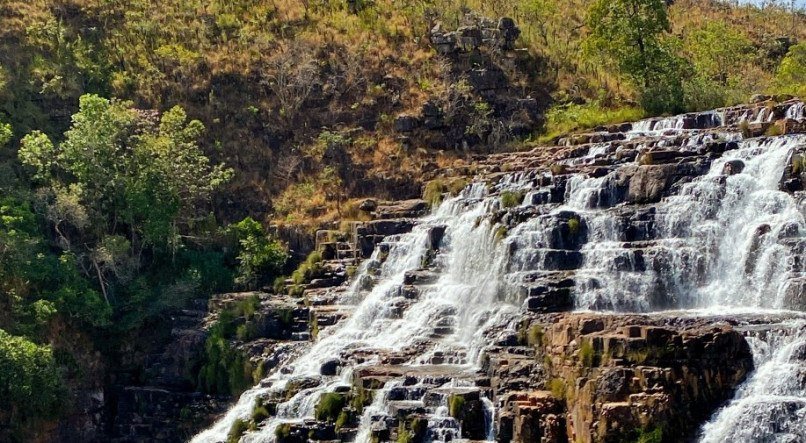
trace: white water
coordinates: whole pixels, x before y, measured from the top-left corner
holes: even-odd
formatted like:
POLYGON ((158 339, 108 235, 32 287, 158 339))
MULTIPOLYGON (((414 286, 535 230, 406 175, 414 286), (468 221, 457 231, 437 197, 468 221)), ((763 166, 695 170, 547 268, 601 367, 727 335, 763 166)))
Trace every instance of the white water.
POLYGON ((748 339, 754 354, 757 370, 738 391, 734 400, 716 414, 714 419, 703 427, 702 443, 740 442, 806 442, 806 340, 806 320, 798 320, 782 324, 780 329, 753 333, 748 339))
MULTIPOLYGON (((582 266, 575 272, 575 303, 579 309, 649 312, 667 309, 698 309, 702 312, 741 313, 784 309, 784 290, 791 273, 792 254, 778 239, 802 236, 806 231, 802 209, 792 195, 780 191, 781 177, 794 148, 806 143, 806 135, 747 140, 712 163, 707 174, 681 186, 677 194, 656 205, 654 238, 628 242, 616 210, 624 197, 612 187, 613 174, 595 179, 573 174, 566 187, 565 204, 530 217, 501 237, 491 215, 502 208, 496 192, 516 189, 527 193, 520 210, 531 210, 532 197, 547 191, 534 183, 540 178, 528 172, 506 175, 493 190, 478 182, 442 204, 434 214, 421 220, 411 233, 387 239, 391 249, 378 274, 379 252, 364 264, 343 301, 356 303, 352 316, 324 332, 308 351, 243 395, 219 422, 192 440, 199 443, 223 441, 236 418, 248 418, 256 398, 282 394, 289 382, 312 378, 314 384, 279 405, 278 415, 243 437, 244 442, 272 442, 277 425, 311 418, 321 394, 351 385, 353 372, 378 360, 348 364, 337 377, 320 376, 322 363, 362 350, 379 355, 417 349, 406 365, 416 369, 442 354, 457 376, 445 388, 463 387, 460 374, 476 372, 479 356, 495 328, 510 327, 519 314, 517 286, 531 274, 547 271, 557 216, 572 210, 587 227, 587 240, 581 248, 582 266), (439 273, 436 282, 420 287, 417 299, 407 301, 401 292, 405 272, 419 269, 426 255, 429 230, 443 225, 447 229, 433 267, 439 273), (741 160, 745 165, 742 173, 726 177, 722 174, 726 161, 741 160), (434 337, 435 325, 445 325, 451 332, 434 337), (368 279, 376 281, 369 291, 357 283, 368 279)), ((737 394, 736 399, 703 428, 702 441, 797 441, 806 425, 805 365, 794 357, 803 353, 806 326, 800 325, 750 337, 758 369, 737 394)), ((629 137, 659 137, 670 133, 691 135, 684 147, 693 150, 714 135, 683 129, 683 117, 637 122, 629 137)), ((374 417, 389 414, 388 394, 396 385, 392 381, 376 393, 372 404, 364 409, 356 441, 368 442, 374 417)), ((461 431, 444 406, 429 411, 429 429, 433 440, 455 439, 461 431)), ((584 159, 570 164, 587 164, 612 151, 610 143, 594 146, 584 159)), ((492 422, 496 407, 490 399, 482 399, 490 421, 486 426, 488 441, 495 438, 492 422)), ((710 125, 717 126, 723 121, 719 113, 709 113, 710 125)), ((803 114, 803 106, 790 111, 795 117, 803 114)))

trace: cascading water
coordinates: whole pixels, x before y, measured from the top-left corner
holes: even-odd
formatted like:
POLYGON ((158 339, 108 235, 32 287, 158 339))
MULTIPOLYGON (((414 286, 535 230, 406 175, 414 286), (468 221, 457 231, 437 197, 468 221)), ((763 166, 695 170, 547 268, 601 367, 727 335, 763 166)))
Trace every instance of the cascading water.
MULTIPOLYGON (((388 238, 361 267, 343 301, 356 304, 351 317, 324 331, 307 351, 245 393, 220 421, 193 439, 197 443, 225 441, 234 420, 248 417, 256 398, 281 396, 275 416, 241 438, 245 442, 273 442, 279 425, 311 419, 322 394, 350 389, 354 374, 380 363, 387 356, 405 356, 398 365, 416 375, 413 382, 387 382, 362 413, 355 440, 370 442, 373 426, 401 408, 415 408, 427 417, 429 439, 445 442, 462 436, 461 424, 448 414, 450 393, 479 390, 465 377, 478 371, 483 350, 503 330, 512 331, 524 303, 546 299, 546 288, 526 289, 529 298, 524 302, 524 285, 549 276, 559 282, 573 281, 573 308, 637 313, 687 309, 699 316, 764 310, 789 316, 784 324, 746 332, 758 367, 732 400, 703 428, 702 441, 802 441, 806 427, 806 355, 806 322, 786 298, 791 279, 806 271, 791 244, 806 233, 803 199, 782 190, 782 176, 792 161, 793 152, 806 144, 804 134, 744 140, 735 132, 714 130, 728 119, 723 111, 640 121, 624 137, 638 147, 697 153, 712 143, 734 143, 733 148, 711 160, 687 165, 698 177, 679 183, 666 199, 628 214, 632 228, 626 229, 623 208, 631 189, 623 183, 625 174, 635 174, 641 156, 603 174, 572 174, 558 181, 546 172, 527 171, 503 175, 494 187, 478 181, 438 207, 433 214, 420 220, 410 233, 388 238), (321 376, 322 365, 337 358, 345 364, 336 376, 321 376), (414 297, 404 289, 413 271, 423 281, 414 297), (523 203, 504 209, 502 193, 523 195, 523 203), (429 245, 435 231, 445 232, 435 255, 429 245), (304 386, 285 398, 290 384, 304 386)), ((604 156, 622 156, 627 150, 616 142, 592 143, 586 154, 563 161, 570 166, 591 165, 604 156)), ((482 438, 495 440, 496 402, 482 394, 485 421, 482 438)), ((803 104, 786 109, 786 117, 803 120, 803 104)), ((753 119, 767 122, 773 114, 760 112, 753 119)))
POLYGON ((803 379, 806 374, 806 320, 798 320, 781 324, 779 329, 751 332, 748 338, 755 358, 756 372, 737 392, 736 398, 703 427, 702 443, 717 443, 731 441, 759 441, 795 442, 806 441, 806 384, 803 379))

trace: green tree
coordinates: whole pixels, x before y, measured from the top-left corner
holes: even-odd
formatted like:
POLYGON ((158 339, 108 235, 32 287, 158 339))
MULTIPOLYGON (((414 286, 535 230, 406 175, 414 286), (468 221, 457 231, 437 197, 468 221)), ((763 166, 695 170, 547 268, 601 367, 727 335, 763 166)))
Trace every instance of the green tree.
POLYGON ((0 148, 2 148, 9 143, 12 138, 13 134, 12 129, 10 124, 7 124, 0 121, 0 148))
POLYGON ((239 286, 250 289, 255 287, 260 283, 270 281, 281 271, 288 258, 287 250, 281 243, 267 234, 261 224, 249 217, 248 217, 240 222, 230 225, 227 230, 238 241, 238 274, 235 281, 239 286))
POLYGON ((36 420, 54 418, 61 411, 65 395, 60 371, 54 359, 51 347, 41 346, 24 338, 11 335, 0 328, 0 441, 24 441, 20 436, 25 430, 24 425, 34 425, 36 420))
POLYGON ((587 18, 589 33, 584 43, 584 49, 589 56, 600 59, 605 63, 611 65, 622 75, 629 79, 639 91, 644 107, 652 113, 675 112, 682 106, 682 97, 679 77, 681 62, 675 49, 677 42, 667 36, 670 28, 665 2, 661 0, 597 0, 589 8, 587 18))
POLYGON ((184 111, 178 107, 172 108, 157 119, 153 113, 137 110, 128 102, 105 99, 95 95, 83 95, 79 102, 79 110, 72 118, 72 124, 61 143, 55 144, 42 132, 34 132, 23 137, 18 155, 21 162, 31 168, 34 176, 41 184, 49 220, 60 237, 59 244, 77 258, 79 267, 89 276, 97 280, 103 294, 109 301, 108 288, 113 281, 125 281, 141 264, 142 255, 146 250, 176 252, 180 247, 193 222, 206 216, 197 209, 205 204, 215 189, 231 177, 232 171, 221 165, 212 166, 196 142, 204 129, 198 120, 189 121, 184 111))
POLYGON ((743 33, 722 21, 712 21, 686 35, 684 42, 685 51, 691 64, 691 75, 684 79, 685 108, 689 110, 711 109, 736 103, 746 98, 753 91, 752 79, 745 78, 745 66, 753 60, 751 42, 743 33))
POLYGON ((777 88, 782 92, 806 97, 806 41, 791 47, 778 68, 776 78, 777 88))

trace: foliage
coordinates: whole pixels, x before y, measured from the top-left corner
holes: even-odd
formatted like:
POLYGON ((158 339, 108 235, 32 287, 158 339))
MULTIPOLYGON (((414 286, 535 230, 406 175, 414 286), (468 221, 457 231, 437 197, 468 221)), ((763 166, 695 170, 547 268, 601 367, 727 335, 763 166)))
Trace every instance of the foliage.
POLYGON ((200 390, 211 394, 232 395, 238 395, 250 387, 255 381, 255 374, 259 373, 244 353, 232 344, 230 339, 240 332, 235 319, 242 319, 248 324, 258 308, 260 301, 257 296, 252 296, 237 302, 220 312, 217 321, 208 331, 208 337, 205 343, 205 355, 199 371, 197 383, 200 390))
MULTIPOLYGON (((55 417, 61 412, 66 393, 60 371, 54 359, 53 352, 49 346, 41 346, 22 337, 12 336, 0 328, 0 412, 0 421, 10 421, 12 434, 20 430, 16 426, 32 425, 38 419, 46 419, 55 417)), ((4 430, 0 430, 0 438, 11 438, 4 430)))
POLYGON ((456 418, 461 418, 463 415, 464 408, 466 400, 463 396, 459 395, 450 395, 448 401, 448 407, 450 416, 456 418))
POLYGON ((320 398, 319 402, 316 406, 315 411, 315 416, 317 420, 335 422, 346 405, 347 403, 347 398, 344 394, 334 393, 325 393, 320 398))
POLYGON ((579 357, 581 364, 585 367, 593 367, 596 354, 592 344, 589 340, 583 340, 580 345, 579 352, 579 357))
POLYGON ((597 0, 589 7, 587 21, 590 32, 585 42, 585 50, 591 56, 604 56, 601 61, 611 64, 617 72, 629 79, 640 92, 643 108, 652 113, 673 112, 680 111, 682 104, 680 77, 680 68, 681 63, 673 45, 666 34, 671 30, 671 24, 668 18, 665 1, 661 0, 597 0))
POLYGON ((228 433, 227 438, 227 443, 237 443, 240 439, 246 432, 249 428, 248 422, 242 419, 236 419, 233 423, 228 433))
POLYGON ((560 378, 552 378, 549 384, 549 388, 555 398, 560 399, 565 399, 567 394, 567 386, 564 380, 560 378))
POLYGON ((238 275, 235 280, 236 284, 248 289, 255 289, 259 284, 273 280, 282 269, 288 257, 287 249, 278 241, 268 236, 262 225, 249 216, 241 221, 228 227, 228 232, 235 237, 239 246, 239 251, 237 256, 238 266, 238 275))
POLYGON ((746 78, 752 78, 754 75, 747 75, 746 65, 753 63, 752 44, 740 29, 735 28, 722 21, 710 21, 690 32, 684 39, 684 47, 692 66, 694 74, 684 81, 685 108, 689 110, 703 110, 735 104, 744 100, 752 93, 754 85, 748 84, 746 78))
POLYGON ((304 262, 300 264, 298 268, 293 272, 291 278, 296 286, 307 283, 321 275, 324 270, 321 265, 322 259, 321 253, 317 251, 312 251, 308 256, 304 262))
POLYGON ((505 191, 501 193, 500 200, 503 208, 510 208, 515 207, 519 205, 523 202, 524 196, 524 192, 509 191, 505 191))
POLYGON ((539 139, 546 142, 560 135, 575 131, 590 129, 603 125, 639 120, 644 117, 644 111, 639 108, 627 106, 610 109, 603 106, 597 101, 584 104, 577 104, 571 103, 552 107, 548 112, 546 118, 545 135, 539 139))
POLYGON ((792 94, 806 97, 806 41, 791 47, 778 68, 776 75, 776 87, 779 92, 792 94))

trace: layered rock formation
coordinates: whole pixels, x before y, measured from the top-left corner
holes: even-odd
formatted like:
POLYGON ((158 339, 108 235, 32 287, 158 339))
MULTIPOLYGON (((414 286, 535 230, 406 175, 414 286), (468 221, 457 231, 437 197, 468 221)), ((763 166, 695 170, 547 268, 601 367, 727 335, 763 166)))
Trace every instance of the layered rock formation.
POLYGON ((806 336, 803 299, 804 167, 803 103, 792 99, 614 126, 560 139, 557 147, 474 157, 475 175, 457 197, 449 195, 434 213, 419 219, 426 203, 417 200, 390 205, 368 200, 363 206, 379 220, 353 226, 347 236, 322 232, 318 246, 328 260, 328 276, 306 284, 294 309, 308 309, 312 344, 301 346, 298 356, 269 369, 260 384, 243 395, 227 415, 193 441, 387 441, 447 441, 456 439, 509 441, 584 442, 714 440, 744 426, 753 439, 797 439, 802 433, 802 381, 796 376, 805 365, 797 344, 806 336), (759 383, 754 374, 779 358, 787 369, 776 388, 759 383), (764 410, 776 415, 776 427, 766 427, 764 410), (753 406, 755 392, 767 393, 764 402, 753 406))

